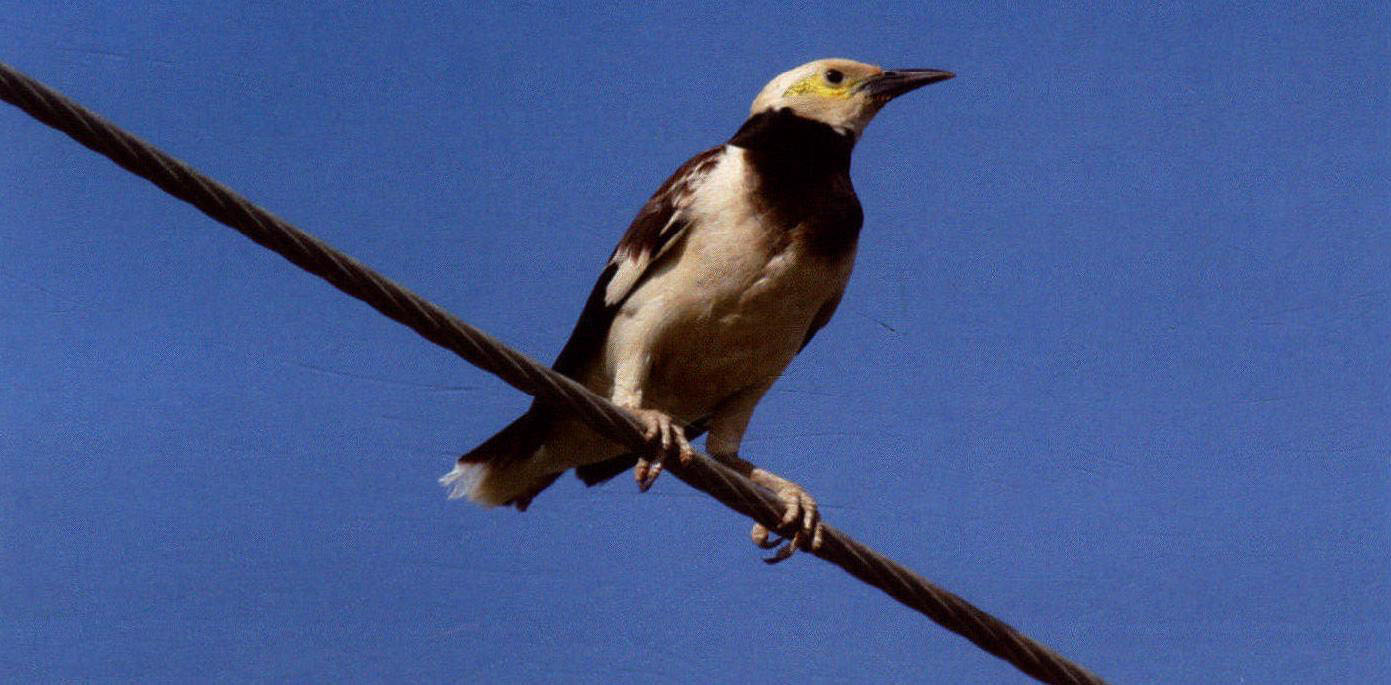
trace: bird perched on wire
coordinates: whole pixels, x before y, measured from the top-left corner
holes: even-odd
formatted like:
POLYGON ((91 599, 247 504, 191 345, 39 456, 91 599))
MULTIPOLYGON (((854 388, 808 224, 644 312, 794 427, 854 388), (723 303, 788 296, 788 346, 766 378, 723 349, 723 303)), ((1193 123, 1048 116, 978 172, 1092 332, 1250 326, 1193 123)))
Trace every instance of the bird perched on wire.
MULTIPOLYGON (((688 460, 694 453, 689 441, 706 431, 709 454, 776 494, 786 505, 783 527, 791 536, 773 560, 821 543, 816 502, 804 489, 737 456, 739 445, 756 405, 793 358, 832 317, 850 276, 863 215, 849 176, 851 150, 867 124, 889 100, 919 87, 952 78, 951 72, 928 69, 889 70, 841 58, 810 62, 777 76, 755 97, 749 118, 727 143, 699 154, 680 167, 644 205, 614 250, 553 368, 636 414, 654 445, 654 454, 633 455, 572 417, 539 403, 497 434, 458 459, 455 468, 441 479, 454 497, 465 496, 485 506, 510 505, 522 510, 561 474, 572 467, 587 485, 600 483, 634 466, 639 489, 648 490, 670 457, 688 460)), ((771 549, 767 529, 756 524, 752 535, 758 545, 771 549)))

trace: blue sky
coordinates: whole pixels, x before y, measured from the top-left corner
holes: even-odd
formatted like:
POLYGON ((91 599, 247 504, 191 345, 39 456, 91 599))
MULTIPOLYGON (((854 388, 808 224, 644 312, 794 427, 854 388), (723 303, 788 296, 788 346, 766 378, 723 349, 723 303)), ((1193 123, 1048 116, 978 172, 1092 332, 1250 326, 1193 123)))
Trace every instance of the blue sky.
MULTIPOLYGON (((867 216, 856 272, 839 313, 763 401, 743 455, 808 487, 831 522, 1116 682, 1368 682, 1391 679, 1391 57, 1385 7, 1135 8, 794 4, 605 8, 282 7, 257 3, 85 4, 59 8, 1 2, 0 57, 528 353, 548 361, 559 349, 612 245, 645 199, 685 158, 730 136, 762 84, 782 70, 825 55, 957 71, 958 78, 897 100, 871 125, 857 150, 853 174, 867 216)), ((411 679, 720 682, 755 680, 1012 682, 1013 669, 815 558, 765 568, 747 539, 747 522, 671 478, 641 496, 626 477, 589 491, 567 477, 521 514, 446 501, 434 478, 526 406, 526 398, 7 106, 0 137, 0 443, 0 675, 7 679, 411 679)))

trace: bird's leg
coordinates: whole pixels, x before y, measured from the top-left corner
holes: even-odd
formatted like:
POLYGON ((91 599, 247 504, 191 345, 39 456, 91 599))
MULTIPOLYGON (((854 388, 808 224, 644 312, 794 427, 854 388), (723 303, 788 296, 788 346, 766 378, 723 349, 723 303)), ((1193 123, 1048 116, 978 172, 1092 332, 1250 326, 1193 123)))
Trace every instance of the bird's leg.
POLYGON ((663 470, 665 459, 674 454, 678 457, 683 465, 688 464, 694 455, 694 451, 686 437, 684 428, 668 414, 657 410, 632 407, 624 407, 637 416, 644 427, 644 437, 653 444, 654 452, 640 455, 634 473, 640 491, 645 492, 649 489, 663 470))
POLYGON ((777 563, 790 557, 799 549, 818 550, 822 544, 823 530, 815 499, 802 487, 777 475, 755 466, 735 453, 722 454, 718 451, 712 451, 712 456, 729 467, 741 473, 757 484, 774 493, 782 502, 785 508, 783 517, 777 529, 783 538, 769 541, 769 528, 756 522, 751 531, 751 537, 756 545, 766 550, 783 545, 772 557, 764 559, 768 564, 777 563), (792 530, 796 527, 790 538, 782 532, 792 530))
POLYGON ((815 500, 800 486, 754 465, 738 456, 739 446, 757 403, 777 378, 771 376, 760 383, 752 384, 727 400, 713 412, 706 447, 713 457, 776 495, 784 505, 784 515, 776 529, 783 536, 781 540, 769 540, 769 529, 761 524, 754 524, 751 533, 752 540, 763 549, 770 549, 783 545, 772 557, 764 560, 770 563, 777 563, 791 556, 799 549, 817 549, 822 545, 823 531, 815 500))

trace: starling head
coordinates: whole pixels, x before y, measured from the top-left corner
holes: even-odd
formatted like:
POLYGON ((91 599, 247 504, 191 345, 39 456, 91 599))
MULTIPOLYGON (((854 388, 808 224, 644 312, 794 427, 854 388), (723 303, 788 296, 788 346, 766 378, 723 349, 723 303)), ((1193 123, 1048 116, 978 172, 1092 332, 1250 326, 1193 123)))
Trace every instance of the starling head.
POLYGON ((909 69, 885 70, 877 66, 844 59, 821 59, 802 65, 779 75, 766 85, 753 102, 751 115, 773 110, 791 109, 800 116, 827 124, 838 130, 858 137, 870 120, 889 100, 922 86, 952 78, 954 73, 933 69, 909 69))

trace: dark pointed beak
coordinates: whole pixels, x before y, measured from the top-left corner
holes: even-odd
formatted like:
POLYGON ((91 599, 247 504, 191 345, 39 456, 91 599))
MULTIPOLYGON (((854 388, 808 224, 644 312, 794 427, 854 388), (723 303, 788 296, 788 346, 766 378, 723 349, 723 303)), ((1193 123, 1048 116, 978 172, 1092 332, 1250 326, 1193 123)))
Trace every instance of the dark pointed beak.
POLYGON ((899 69, 886 71, 865 81, 861 87, 869 92, 871 96, 882 99, 886 101, 921 87, 938 82, 953 78, 955 74, 947 71, 932 69, 899 69))

